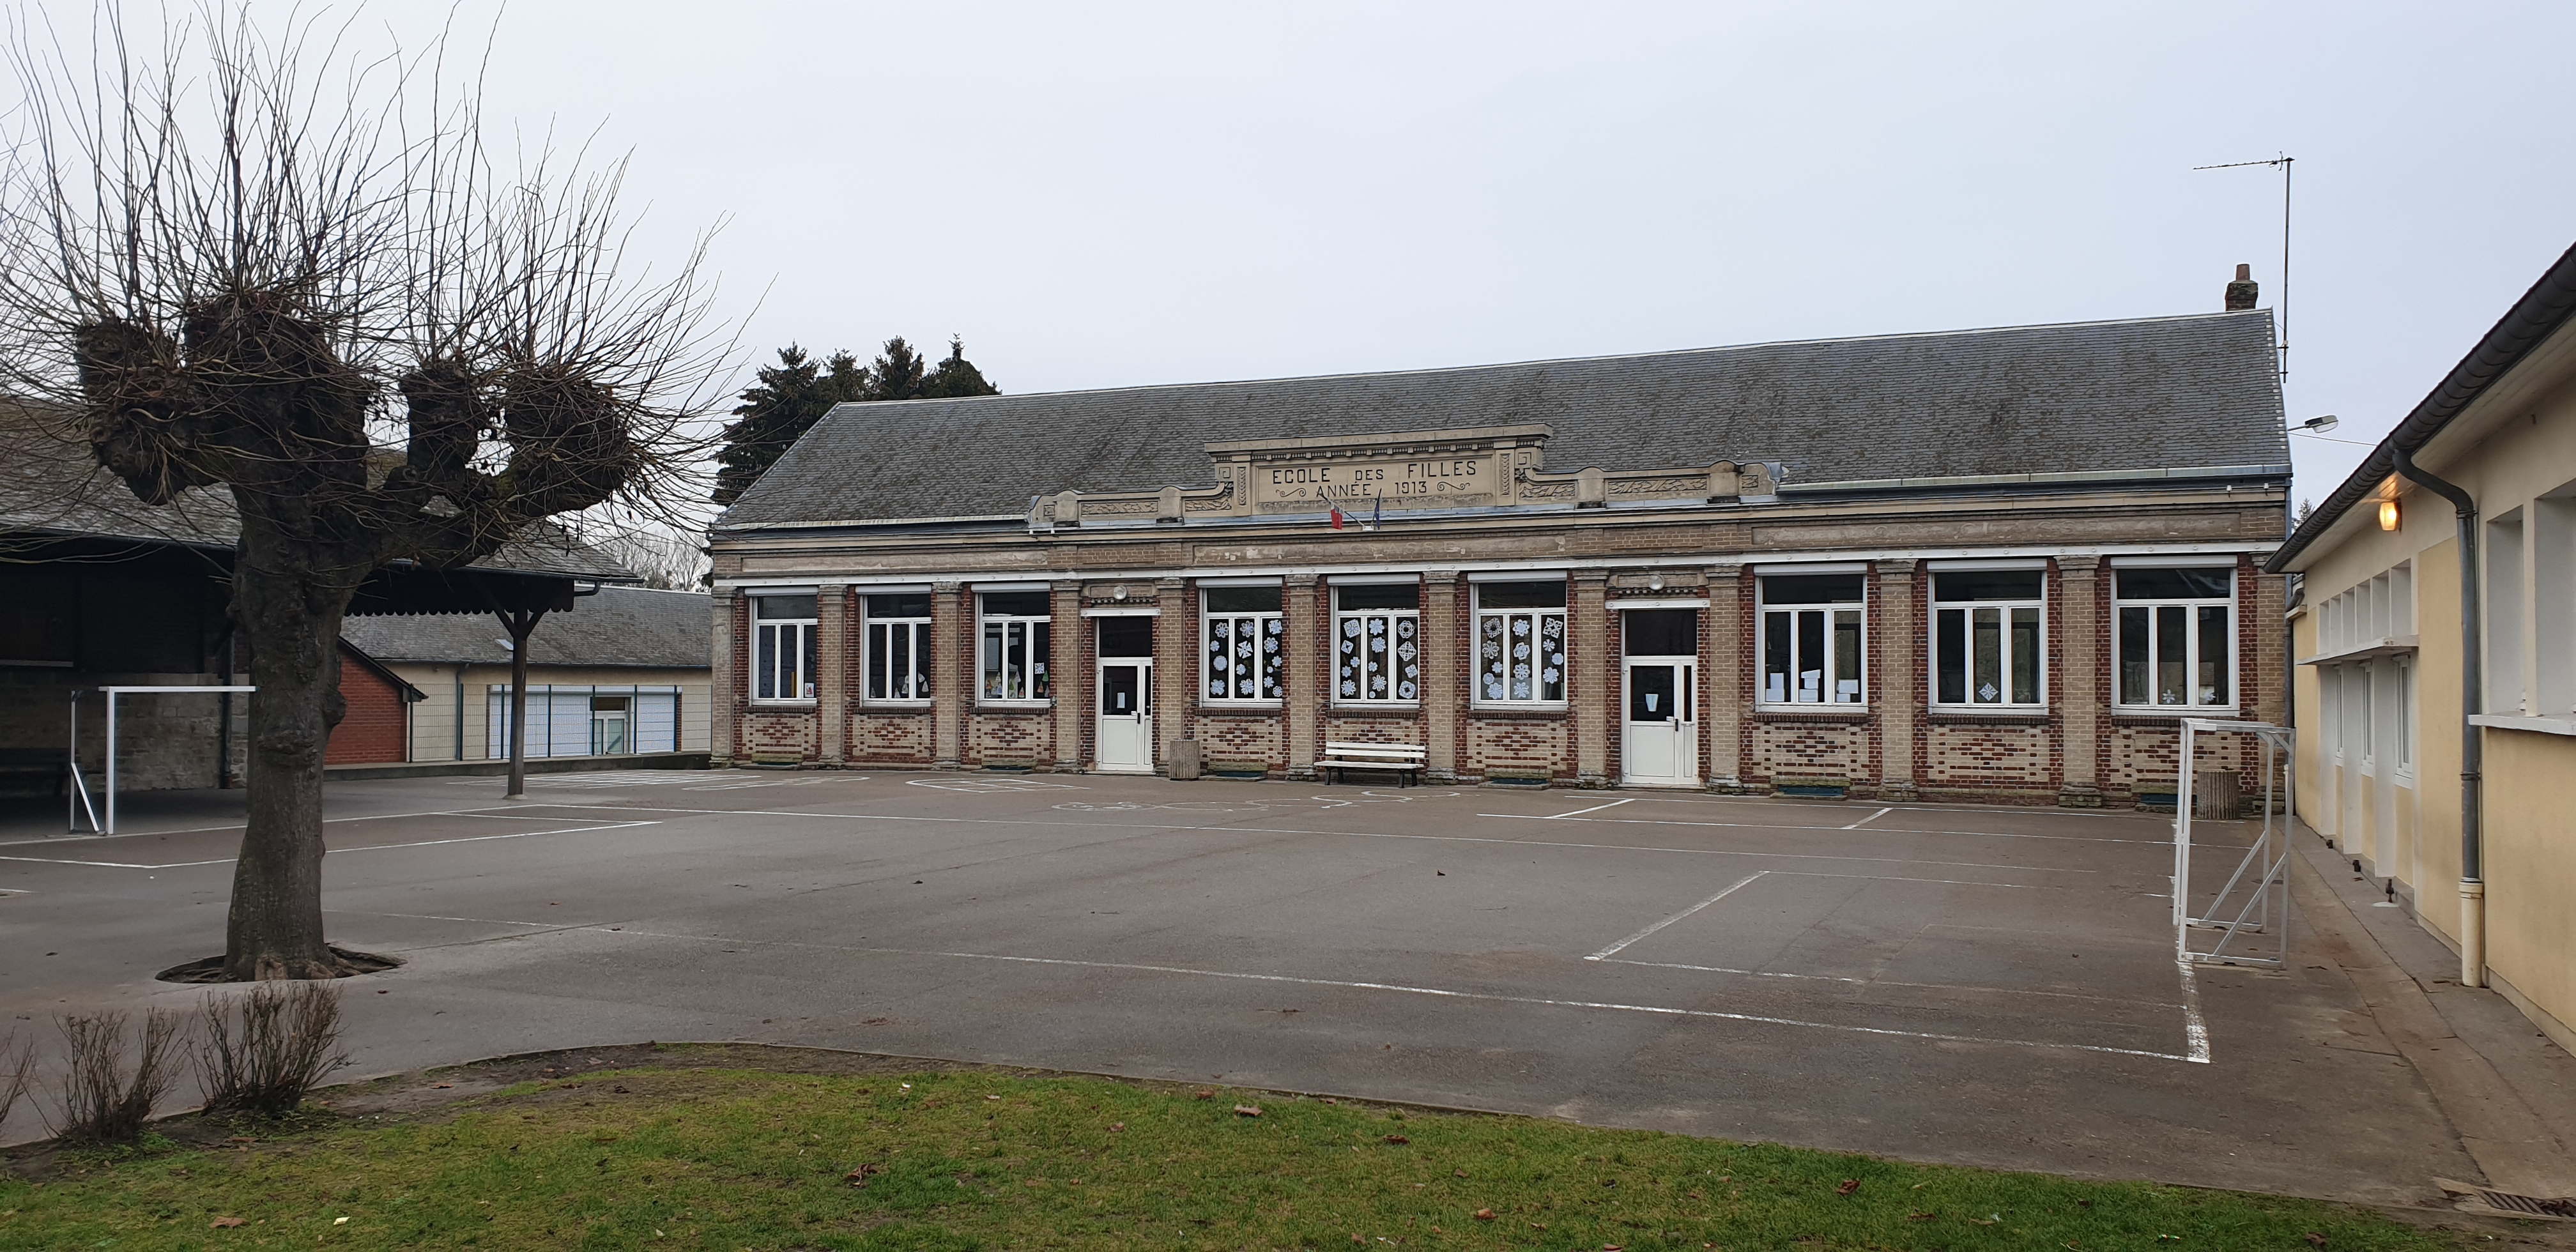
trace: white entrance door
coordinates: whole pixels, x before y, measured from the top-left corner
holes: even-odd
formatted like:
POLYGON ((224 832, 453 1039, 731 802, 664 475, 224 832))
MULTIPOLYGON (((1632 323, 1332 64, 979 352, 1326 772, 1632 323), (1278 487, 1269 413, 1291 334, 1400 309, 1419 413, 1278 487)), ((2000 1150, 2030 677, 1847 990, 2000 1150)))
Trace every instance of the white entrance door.
POLYGON ((1101 659, 1097 689, 1099 693, 1097 767, 1103 772, 1151 773, 1153 769, 1152 662, 1148 658, 1101 659))
POLYGON ((1692 660, 1632 659, 1626 663, 1626 714, 1623 727, 1624 782, 1634 785, 1659 786, 1693 786, 1699 782, 1695 708, 1696 663, 1692 660))

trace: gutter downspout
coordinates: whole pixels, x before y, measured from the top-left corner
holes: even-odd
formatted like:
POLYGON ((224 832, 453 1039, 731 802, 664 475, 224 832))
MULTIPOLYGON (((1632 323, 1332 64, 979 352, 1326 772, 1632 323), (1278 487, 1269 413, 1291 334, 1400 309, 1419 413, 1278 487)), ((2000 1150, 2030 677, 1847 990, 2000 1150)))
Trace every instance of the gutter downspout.
POLYGON ((2461 985, 2485 987, 2486 936, 2482 855, 2482 732, 2470 719, 2482 711, 2482 680, 2476 502, 2467 491, 2416 466, 2404 444, 2391 443, 2397 473, 2449 501, 2455 506, 2460 553, 2463 692, 2461 779, 2461 985))

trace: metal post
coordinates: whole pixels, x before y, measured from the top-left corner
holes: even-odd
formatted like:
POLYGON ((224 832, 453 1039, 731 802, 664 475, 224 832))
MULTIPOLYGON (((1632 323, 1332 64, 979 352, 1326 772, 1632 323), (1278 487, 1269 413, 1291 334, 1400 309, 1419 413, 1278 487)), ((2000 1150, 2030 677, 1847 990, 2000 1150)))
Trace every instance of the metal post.
POLYGON ((69 736, 66 761, 70 784, 66 789, 67 819, 67 831, 77 831, 80 800, 83 790, 79 780, 77 758, 78 733, 77 729, 79 688, 75 687, 70 691, 69 714, 69 736))
POLYGON ((116 830, 117 796, 117 766, 116 753, 117 731, 117 693, 113 688, 105 689, 106 703, 105 742, 105 834, 113 835, 116 830))

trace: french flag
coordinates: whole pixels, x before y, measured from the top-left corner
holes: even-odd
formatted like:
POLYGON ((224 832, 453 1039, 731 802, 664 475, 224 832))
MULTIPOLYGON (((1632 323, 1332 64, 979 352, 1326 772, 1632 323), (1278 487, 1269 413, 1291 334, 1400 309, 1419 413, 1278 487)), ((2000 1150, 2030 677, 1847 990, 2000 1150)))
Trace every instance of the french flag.
POLYGON ((1332 528, 1341 529, 1345 528, 1346 515, 1335 505, 1331 506, 1330 521, 1332 528))

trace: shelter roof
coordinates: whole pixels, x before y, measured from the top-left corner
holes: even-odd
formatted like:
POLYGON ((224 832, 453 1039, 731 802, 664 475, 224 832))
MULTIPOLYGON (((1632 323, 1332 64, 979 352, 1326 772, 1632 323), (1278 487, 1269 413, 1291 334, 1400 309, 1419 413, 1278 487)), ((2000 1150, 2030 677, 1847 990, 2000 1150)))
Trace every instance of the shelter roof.
MULTIPOLYGON (((546 615, 528 640, 531 665, 606 667, 710 668, 713 600, 706 593, 603 586, 595 595, 579 596, 572 611, 546 615)), ((383 616, 351 617, 344 621, 342 638, 384 662, 506 664, 510 659, 506 633, 488 615, 383 616)))

